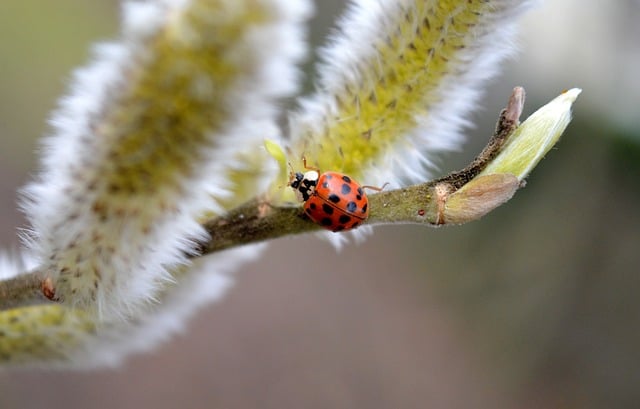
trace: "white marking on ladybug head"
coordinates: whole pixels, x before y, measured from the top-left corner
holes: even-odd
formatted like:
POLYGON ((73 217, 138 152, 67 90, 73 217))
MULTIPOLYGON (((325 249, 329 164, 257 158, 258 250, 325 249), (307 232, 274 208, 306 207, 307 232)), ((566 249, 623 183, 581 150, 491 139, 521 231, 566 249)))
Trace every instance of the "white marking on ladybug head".
POLYGON ((318 172, 314 170, 310 170, 310 171, 305 172, 303 178, 304 180, 313 181, 315 186, 315 184, 319 178, 319 174, 318 172))
POLYGON ((295 181, 289 184, 294 188, 297 200, 301 202, 305 202, 314 193, 317 182, 319 178, 319 173, 314 170, 312 171, 308 171, 303 175, 296 173, 295 176, 295 181))
POLYGON ((293 189, 295 194, 298 201, 303 202, 309 199, 314 192, 319 178, 319 173, 314 170, 313 171, 309 171, 304 174, 298 172, 290 174, 289 186, 293 189))

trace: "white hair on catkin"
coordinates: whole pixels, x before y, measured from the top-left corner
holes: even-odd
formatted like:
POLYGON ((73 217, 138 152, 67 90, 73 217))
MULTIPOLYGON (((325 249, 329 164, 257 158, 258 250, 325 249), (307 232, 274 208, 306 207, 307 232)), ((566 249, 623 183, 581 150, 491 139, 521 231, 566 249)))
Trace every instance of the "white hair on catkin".
MULTIPOLYGON (((346 170, 363 184, 379 186, 389 182, 389 189, 426 181, 433 176, 439 154, 459 149, 464 140, 462 130, 470 125, 469 114, 477 106, 487 81, 498 72, 500 63, 515 52, 514 41, 517 18, 533 1, 493 0, 482 15, 472 15, 474 25, 470 28, 452 17, 434 12, 441 4, 436 1, 426 0, 420 3, 421 11, 413 0, 366 0, 350 2, 329 44, 320 51, 318 91, 301 101, 299 110, 290 116, 294 160, 303 155, 317 161, 319 166, 336 166, 332 170, 346 170), (433 72, 407 65, 396 68, 394 61, 401 65, 409 60, 402 58, 415 50, 413 40, 403 38, 401 32, 412 36, 421 28, 430 33, 439 32, 438 24, 450 24, 449 30, 442 29, 441 35, 456 42, 457 29, 464 30, 460 48, 439 44, 420 43, 420 51, 427 51, 426 47, 435 47, 435 54, 443 53, 448 69, 433 72), (376 96, 384 93, 390 81, 396 81, 394 89, 419 96, 411 106, 404 105, 397 117, 407 118, 403 122, 390 114, 397 107, 389 108, 385 114, 401 127, 397 132, 391 132, 392 137, 368 138, 369 146, 362 146, 363 142, 351 141, 362 138, 368 125, 370 132, 389 132, 384 122, 377 123, 378 119, 369 117, 363 106, 380 104, 376 96), (430 81, 423 79, 399 88, 394 73, 408 71, 426 78, 434 76, 430 81), (422 27, 421 13, 431 18, 430 25, 422 27), (403 45, 396 49, 387 45, 397 43, 403 45), (336 160, 336 149, 343 160, 336 160), (364 109, 352 111, 354 105, 364 109), (433 21, 437 17, 445 20, 433 21)), ((325 234, 337 248, 346 241, 344 235, 325 234)), ((360 240, 372 229, 358 229, 346 234, 360 240)), ((448 1, 447 6, 456 2, 448 1)))
MULTIPOLYGON (((75 73, 69 95, 63 98, 51 121, 54 132, 43 143, 42 171, 36 181, 25 188, 23 206, 31 222, 31 236, 26 240, 56 284, 64 304, 92 309, 104 320, 132 319, 153 304, 161 289, 173 281, 170 271, 186 263, 194 242, 207 239, 198 219, 207 211, 224 212, 216 198, 231 198, 238 182, 229 182, 227 171, 240 167, 235 156, 265 137, 264 132, 277 134, 277 99, 292 94, 297 88, 299 74, 295 65, 305 52, 301 25, 310 13, 309 2, 277 0, 211 2, 204 0, 165 0, 157 2, 131 2, 125 4, 122 41, 95 46, 93 63, 75 73), (212 47, 221 53, 213 63, 226 64, 238 70, 214 70, 193 53, 202 52, 202 58, 212 58, 209 43, 218 41, 212 47), (244 28, 237 36, 233 29, 221 32, 228 40, 215 34, 226 24, 244 28), (174 90, 166 87, 182 85, 172 78, 187 78, 193 86, 174 90), (180 111, 180 98, 196 108, 180 111), (216 19, 206 19, 215 5, 216 19), (177 53, 174 58, 163 58, 166 53, 177 53), (227 117, 211 115, 219 111, 227 117)), ((265 185, 254 180, 251 187, 265 185)))
POLYGON ((27 254, 23 252, 19 252, 5 251, 0 249, 0 280, 5 280, 13 278, 30 270, 36 267, 35 261, 27 254))
POLYGON ((221 252, 196 260, 185 275, 174 285, 168 287, 164 293, 159 295, 158 303, 150 306, 133 322, 121 322, 102 328, 102 334, 91 340, 82 348, 71 353, 69 357, 69 364, 62 364, 63 367, 71 366, 86 369, 104 366, 117 366, 129 355, 150 350, 184 330, 187 322, 198 310, 210 303, 221 300, 233 283, 232 274, 243 264, 254 261, 266 247, 266 244, 257 244, 221 252))

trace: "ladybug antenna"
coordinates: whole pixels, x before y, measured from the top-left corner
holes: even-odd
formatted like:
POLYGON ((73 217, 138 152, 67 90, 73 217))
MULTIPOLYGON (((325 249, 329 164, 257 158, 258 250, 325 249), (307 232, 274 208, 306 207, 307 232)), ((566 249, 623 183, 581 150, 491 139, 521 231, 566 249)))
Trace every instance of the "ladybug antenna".
POLYGON ((290 162, 288 162, 288 165, 290 169, 289 174, 289 180, 287 186, 291 186, 292 181, 295 179, 295 172, 290 162))
POLYGON ((295 190, 299 188, 300 184, 304 177, 303 174, 299 172, 295 172, 293 168, 289 162, 290 171, 289 174, 289 180, 287 184, 288 187, 292 187, 295 190))
POLYGON ((293 166, 292 166, 290 162, 287 162, 288 166, 290 170, 290 174, 293 174, 294 172, 293 166))
POLYGON ((389 186, 389 182, 385 182, 382 187, 379 187, 367 185, 361 186, 364 189, 369 189, 378 192, 382 191, 388 184, 389 186))

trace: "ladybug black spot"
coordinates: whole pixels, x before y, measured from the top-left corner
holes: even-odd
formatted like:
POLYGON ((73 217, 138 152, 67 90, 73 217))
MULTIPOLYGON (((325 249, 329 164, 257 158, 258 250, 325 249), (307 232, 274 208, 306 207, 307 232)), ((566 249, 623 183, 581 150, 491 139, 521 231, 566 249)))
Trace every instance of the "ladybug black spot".
POLYGON ((351 183, 351 179, 348 176, 344 175, 342 176, 342 180, 346 182, 347 183, 351 183))
POLYGON ((332 175, 330 174, 325 174, 325 178, 328 180, 332 178, 332 175))
POLYGON ((351 187, 346 183, 341 186, 341 191, 343 195, 349 194, 351 191, 351 187))
POLYGON ((328 218, 323 218, 321 221, 321 225, 324 226, 329 226, 333 223, 332 222, 331 218, 330 218, 326 217, 328 218))
POLYGON ((356 199, 359 201, 362 200, 362 196, 360 195, 356 195, 356 199))
POLYGON ((339 217, 339 221, 341 224, 345 224, 348 223, 351 219, 351 217, 347 215, 342 215, 339 217))
POLYGON ((357 194, 361 196, 364 194, 363 189, 360 187, 358 187, 357 190, 357 194))
POLYGON ((354 213, 357 209, 357 205, 355 202, 351 201, 347 203, 346 210, 351 213, 354 213))
POLYGON ((362 208, 361 212, 364 213, 366 213, 368 205, 369 204, 365 204, 362 208))
POLYGON ((338 203, 340 201, 340 197, 337 194, 333 193, 328 196, 328 200, 333 203, 338 203))
POLYGON ((322 187, 323 188, 327 188, 329 187, 328 182, 323 182, 322 187))
POLYGON ((325 213, 329 215, 332 215, 334 211, 334 208, 328 204, 324 203, 323 202, 322 208, 325 213))
POLYGON ((309 206, 310 209, 315 210, 317 207, 315 203, 310 203, 309 206))

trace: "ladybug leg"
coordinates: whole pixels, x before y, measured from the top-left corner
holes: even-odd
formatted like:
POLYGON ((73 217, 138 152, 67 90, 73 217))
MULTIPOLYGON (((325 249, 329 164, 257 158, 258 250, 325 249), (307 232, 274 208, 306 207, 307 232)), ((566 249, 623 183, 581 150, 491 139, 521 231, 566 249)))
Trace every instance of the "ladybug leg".
POLYGON ((382 191, 389 183, 390 182, 386 182, 382 187, 370 186, 368 185, 360 186, 364 189, 369 189, 378 192, 382 191))
POLYGON ((307 164, 306 157, 304 156, 302 157, 303 163, 303 165, 305 169, 309 170, 313 170, 317 172, 320 174, 320 169, 316 167, 308 166, 307 164))

